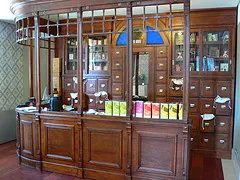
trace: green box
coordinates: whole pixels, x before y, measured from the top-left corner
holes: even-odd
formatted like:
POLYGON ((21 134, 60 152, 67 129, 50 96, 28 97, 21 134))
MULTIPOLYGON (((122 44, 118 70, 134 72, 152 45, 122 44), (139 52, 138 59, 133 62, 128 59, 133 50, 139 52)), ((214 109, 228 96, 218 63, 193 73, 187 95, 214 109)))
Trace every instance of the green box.
POLYGON ((113 115, 113 102, 111 101, 105 101, 105 115, 113 116, 111 115, 113 115))
POLYGON ((120 102, 120 116, 126 116, 127 114, 127 106, 126 102, 120 102))
POLYGON ((119 116, 120 114, 120 102, 118 101, 113 101, 113 116, 119 116))

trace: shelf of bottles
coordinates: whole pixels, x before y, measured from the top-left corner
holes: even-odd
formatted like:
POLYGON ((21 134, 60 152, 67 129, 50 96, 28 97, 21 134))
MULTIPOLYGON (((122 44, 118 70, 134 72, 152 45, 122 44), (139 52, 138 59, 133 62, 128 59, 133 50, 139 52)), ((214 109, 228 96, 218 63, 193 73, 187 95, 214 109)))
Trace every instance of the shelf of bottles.
POLYGON ((108 41, 107 36, 98 36, 94 37, 89 37, 88 41, 89 49, 89 62, 88 71, 90 74, 99 73, 107 73, 108 69, 109 62, 108 61, 108 41))
POLYGON ((202 71, 211 71, 228 72, 230 63, 229 56, 229 32, 227 31, 217 31, 213 32, 204 32, 203 35, 203 52, 202 67, 202 71))
MULTIPOLYGON (((174 56, 173 69, 175 72, 179 72, 183 71, 184 67, 183 68, 184 55, 183 57, 184 51, 184 36, 183 32, 176 32, 174 36, 174 41, 175 47, 174 56)), ((199 33, 197 32, 191 32, 190 35, 190 63, 189 68, 190 66, 190 71, 199 71, 199 33)))

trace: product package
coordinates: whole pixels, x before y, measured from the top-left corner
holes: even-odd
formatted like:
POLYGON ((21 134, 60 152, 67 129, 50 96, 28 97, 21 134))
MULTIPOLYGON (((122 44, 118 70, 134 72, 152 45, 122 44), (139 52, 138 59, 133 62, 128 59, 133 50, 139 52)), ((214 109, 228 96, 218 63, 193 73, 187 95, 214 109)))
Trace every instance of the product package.
POLYGON ((179 104, 179 110, 178 114, 179 120, 183 120, 183 104, 179 104))
POLYGON ((151 117, 152 103, 150 102, 145 102, 144 105, 144 118, 151 118, 151 117))
POLYGON ((132 103, 132 117, 136 117, 136 102, 134 100, 132 103))
POLYGON ((113 101, 113 116, 119 116, 120 114, 120 105, 119 101, 113 101))
POLYGON ((160 117, 160 104, 158 103, 152 103, 152 118, 157 119, 161 118, 160 117))
POLYGON ((127 114, 127 106, 126 102, 120 102, 120 116, 126 116, 127 114))
POLYGON ((169 108, 168 103, 161 103, 161 114, 160 112, 161 119, 168 119, 169 112, 169 108))
POLYGON ((136 117, 143 118, 143 114, 144 110, 143 111, 144 106, 144 102, 142 101, 136 101, 136 117))
POLYGON ((113 115, 113 102, 111 101, 105 101, 105 115, 113 116, 111 115, 113 115))
POLYGON ((177 112, 178 108, 177 110, 178 105, 175 103, 170 103, 169 106, 169 119, 177 119, 177 114, 178 116, 177 112))

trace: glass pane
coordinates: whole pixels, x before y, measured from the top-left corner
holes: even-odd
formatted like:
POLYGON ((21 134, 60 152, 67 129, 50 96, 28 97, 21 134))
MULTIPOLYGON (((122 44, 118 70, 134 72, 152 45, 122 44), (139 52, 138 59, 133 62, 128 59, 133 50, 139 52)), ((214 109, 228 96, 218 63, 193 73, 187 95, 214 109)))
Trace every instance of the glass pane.
POLYGON ((178 32, 174 34, 174 45, 175 43, 174 59, 175 61, 173 65, 174 65, 174 70, 180 72, 178 71, 183 71, 183 62, 184 58, 183 60, 184 48, 184 36, 183 32, 178 32))
POLYGON ((190 71, 199 71, 199 33, 197 32, 191 32, 190 35, 190 66, 189 64, 190 68, 190 71))
POLYGON ((227 31, 219 31, 221 32, 215 31, 217 32, 211 31, 213 32, 204 32, 203 37, 203 53, 202 70, 205 71, 215 71, 228 72, 229 70, 229 32, 227 31))
POLYGON ((69 38, 67 44, 68 47, 67 52, 68 50, 67 56, 68 54, 67 61, 67 69, 68 71, 77 70, 77 40, 74 38, 69 38))

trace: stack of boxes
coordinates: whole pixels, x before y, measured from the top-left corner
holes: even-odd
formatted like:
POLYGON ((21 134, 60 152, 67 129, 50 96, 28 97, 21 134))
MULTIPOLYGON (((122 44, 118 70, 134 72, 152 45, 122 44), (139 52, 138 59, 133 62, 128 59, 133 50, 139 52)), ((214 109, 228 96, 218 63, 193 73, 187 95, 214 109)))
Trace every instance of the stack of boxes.
POLYGON ((52 65, 52 89, 57 88, 57 89, 59 93, 60 96, 61 94, 61 76, 62 68, 61 64, 62 64, 61 58, 53 58, 52 65))
POLYGON ((105 115, 114 116, 121 116, 125 117, 127 114, 127 107, 126 102, 122 101, 105 101, 105 115))

